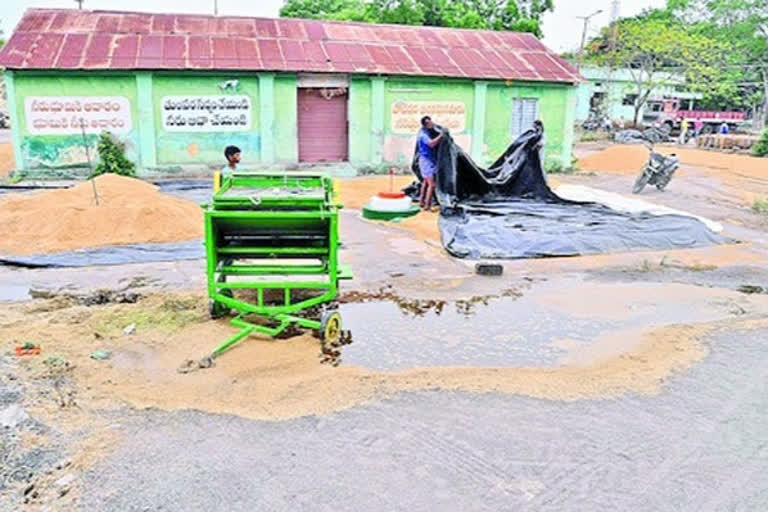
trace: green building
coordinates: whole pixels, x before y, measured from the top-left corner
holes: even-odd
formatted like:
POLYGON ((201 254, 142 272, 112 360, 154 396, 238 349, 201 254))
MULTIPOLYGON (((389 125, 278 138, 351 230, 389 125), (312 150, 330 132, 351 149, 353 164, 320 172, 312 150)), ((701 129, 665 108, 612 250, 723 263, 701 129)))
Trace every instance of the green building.
MULTIPOLYGON (((589 118, 591 110, 597 110, 614 122, 623 119, 627 124, 634 119, 635 102, 638 96, 634 73, 641 73, 641 70, 619 69, 612 70, 604 67, 581 67, 581 74, 585 80, 578 85, 577 103, 575 119, 578 123, 589 118)), ((657 74, 654 80, 654 87, 649 99, 677 98, 691 101, 702 98, 701 94, 685 91, 685 77, 678 74, 662 72, 657 74)), ((640 110, 638 120, 642 122, 646 108, 655 108, 654 104, 646 104, 640 110)))
POLYGON ((127 153, 143 176, 204 174, 223 165, 223 147, 232 144, 242 148, 245 167, 260 168, 319 164, 341 169, 409 163, 422 114, 449 128, 459 144, 481 163, 489 163, 538 117, 546 124, 547 156, 570 163, 578 73, 530 34, 300 20, 45 9, 29 9, 0 54, 0 67, 4 65, 17 171, 34 176, 84 175, 99 133, 107 131, 125 142, 127 153))

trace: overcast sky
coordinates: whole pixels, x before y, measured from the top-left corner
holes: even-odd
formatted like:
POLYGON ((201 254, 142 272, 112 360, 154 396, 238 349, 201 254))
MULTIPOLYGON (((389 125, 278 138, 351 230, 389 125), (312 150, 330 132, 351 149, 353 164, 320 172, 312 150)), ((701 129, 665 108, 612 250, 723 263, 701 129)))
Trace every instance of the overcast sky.
MULTIPOLYGON (((604 12, 594 17, 590 23, 590 35, 596 34, 599 28, 609 22, 611 0, 555 0, 555 12, 546 15, 544 22, 544 42, 551 48, 559 52, 577 49, 580 42, 583 22, 576 17, 590 14, 600 9, 604 12)), ((214 0, 133 0, 129 2, 114 0, 84 0, 84 7, 90 9, 108 9, 163 12, 194 13, 212 13, 214 0)), ((21 17, 27 7, 43 7, 72 8, 77 6, 75 0, 0 0, 0 26, 7 38, 21 17)), ((276 17, 283 0, 218 0, 220 14, 244 15, 276 17)), ((635 14, 648 7, 662 7, 666 0, 622 0, 621 16, 629 16, 635 14)))

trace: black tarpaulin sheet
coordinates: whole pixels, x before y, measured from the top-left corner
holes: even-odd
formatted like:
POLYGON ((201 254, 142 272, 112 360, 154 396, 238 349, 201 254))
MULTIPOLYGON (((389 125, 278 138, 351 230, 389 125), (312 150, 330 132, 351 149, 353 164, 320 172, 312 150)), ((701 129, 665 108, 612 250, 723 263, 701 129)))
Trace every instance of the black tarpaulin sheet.
MULTIPOLYGON (((541 165, 538 147, 541 135, 532 130, 521 135, 488 169, 480 168, 452 139, 448 133, 437 149, 438 169, 436 177, 436 197, 440 206, 439 226, 443 245, 448 252, 456 257, 478 259, 533 258, 584 255, 644 249, 674 249, 706 246, 726 242, 697 219, 676 215, 633 214, 615 211, 603 205, 570 201, 559 197, 548 187, 541 165)), ((419 180, 418 160, 414 159, 413 170, 419 180)), ((418 192, 418 187, 410 187, 409 192, 418 192)))
POLYGON ((41 267, 81 267, 99 265, 113 265, 156 262, 201 259, 205 258, 205 251, 202 239, 193 241, 174 243, 154 243, 113 246, 56 253, 24 256, 15 256, 0 254, 0 264, 32 268, 41 267))

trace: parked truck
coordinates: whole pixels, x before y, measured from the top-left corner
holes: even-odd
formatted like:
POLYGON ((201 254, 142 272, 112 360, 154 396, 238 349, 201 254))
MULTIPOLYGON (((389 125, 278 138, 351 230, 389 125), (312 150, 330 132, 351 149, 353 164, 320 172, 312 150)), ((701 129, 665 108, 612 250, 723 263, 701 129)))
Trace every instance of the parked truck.
POLYGON ((706 134, 715 133, 724 122, 728 124, 731 131, 746 121, 746 114, 742 112, 730 111, 706 111, 693 109, 693 100, 686 100, 688 109, 681 109, 681 100, 677 98, 666 98, 662 99, 652 99, 647 102, 643 118, 644 124, 648 126, 668 127, 671 133, 680 133, 682 119, 687 120, 691 129, 693 129, 692 123, 700 119, 704 124, 702 132, 706 134))

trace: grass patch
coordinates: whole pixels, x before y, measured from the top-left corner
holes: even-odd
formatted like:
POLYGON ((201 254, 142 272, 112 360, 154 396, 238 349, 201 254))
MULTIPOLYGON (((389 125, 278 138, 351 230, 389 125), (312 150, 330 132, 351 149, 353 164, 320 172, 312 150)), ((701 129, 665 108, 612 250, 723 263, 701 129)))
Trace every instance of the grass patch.
POLYGON ((703 264, 699 263, 692 264, 688 264, 677 261, 670 261, 664 256, 658 263, 645 259, 640 264, 635 267, 628 268, 627 271, 632 272, 648 273, 670 269, 697 272, 703 272, 716 270, 718 267, 714 265, 703 264))
POLYGON ((606 138, 596 131, 585 131, 581 133, 580 138, 579 137, 580 142, 595 142, 600 141, 606 138))
POLYGON ((93 327, 96 331, 104 335, 118 334, 127 326, 135 324, 138 331, 145 329, 159 329, 167 331, 175 331, 192 324, 203 322, 208 318, 204 301, 196 297, 170 297, 164 299, 157 304, 150 304, 142 302, 130 307, 126 306, 117 308, 95 318, 93 327))
POLYGON ((753 202, 752 206, 752 210, 758 213, 763 214, 768 214, 768 199, 758 199, 753 202))
POLYGON ((765 130, 756 144, 753 146, 752 151, 753 155, 759 157, 768 157, 768 130, 765 130))
POLYGON ((578 169, 576 165, 576 158, 573 159, 570 166, 565 166, 561 160, 561 159, 554 157, 547 159, 544 165, 547 174, 557 174, 568 175, 576 173, 578 169))

